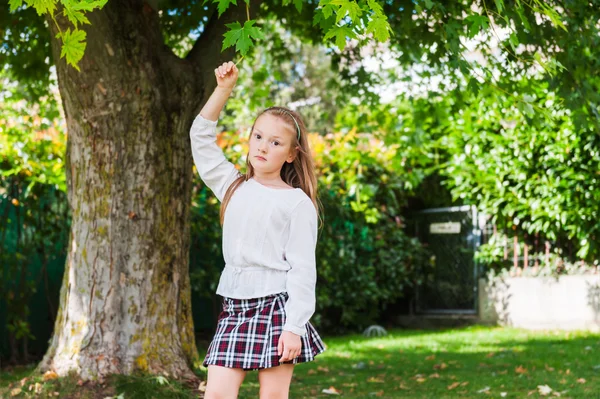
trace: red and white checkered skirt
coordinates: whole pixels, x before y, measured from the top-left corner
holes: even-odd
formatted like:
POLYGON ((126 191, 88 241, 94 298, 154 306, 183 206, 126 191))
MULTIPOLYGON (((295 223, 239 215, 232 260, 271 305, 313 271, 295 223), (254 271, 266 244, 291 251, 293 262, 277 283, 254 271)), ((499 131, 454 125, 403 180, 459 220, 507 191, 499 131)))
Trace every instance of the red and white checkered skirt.
MULTIPOLYGON (((280 365, 277 349, 279 338, 283 331, 283 326, 285 322, 285 303, 288 297, 287 293, 280 293, 260 298, 250 299, 241 299, 223 298, 223 309, 219 316, 216 333, 209 347, 203 363, 204 366, 212 365, 249 370, 268 368, 280 365)), ((308 322, 306 326, 307 334, 301 338, 302 346, 300 355, 291 361, 281 362, 295 364, 314 360, 314 357, 325 350, 323 342, 312 324, 308 322)))

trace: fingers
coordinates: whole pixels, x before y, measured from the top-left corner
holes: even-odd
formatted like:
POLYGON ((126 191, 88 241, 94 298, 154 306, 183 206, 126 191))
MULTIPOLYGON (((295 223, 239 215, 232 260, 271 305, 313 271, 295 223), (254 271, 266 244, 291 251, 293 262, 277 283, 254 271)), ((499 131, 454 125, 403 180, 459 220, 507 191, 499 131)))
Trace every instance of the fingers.
POLYGON ((278 356, 281 356, 283 352, 283 341, 280 336, 279 342, 278 340, 277 352, 278 356))
POLYGON ((278 355, 282 355, 281 356, 279 360, 281 362, 290 361, 294 359, 299 356, 300 352, 300 348, 288 348, 281 342, 284 341, 280 339, 278 346, 278 355), (284 345, 282 349, 280 345, 284 345))
POLYGON ((293 360, 299 356, 300 352, 300 350, 294 350, 296 351, 290 350, 284 350, 283 356, 281 357, 279 361, 282 362, 289 361, 293 360))
POLYGON ((228 62, 226 62, 219 66, 215 69, 215 73, 219 78, 223 78, 232 71, 236 72, 238 71, 236 65, 231 61, 228 62))

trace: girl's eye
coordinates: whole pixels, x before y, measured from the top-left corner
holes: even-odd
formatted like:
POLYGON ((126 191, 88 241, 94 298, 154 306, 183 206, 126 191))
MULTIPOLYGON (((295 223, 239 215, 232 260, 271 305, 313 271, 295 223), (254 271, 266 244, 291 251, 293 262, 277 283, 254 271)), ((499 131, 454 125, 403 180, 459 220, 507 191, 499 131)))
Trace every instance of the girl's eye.
POLYGON ((280 145, 280 143, 276 141, 275 140, 274 145, 276 145, 276 146, 280 145))
POLYGON ((262 137, 258 134, 255 134, 255 136, 258 140, 259 139, 262 137))

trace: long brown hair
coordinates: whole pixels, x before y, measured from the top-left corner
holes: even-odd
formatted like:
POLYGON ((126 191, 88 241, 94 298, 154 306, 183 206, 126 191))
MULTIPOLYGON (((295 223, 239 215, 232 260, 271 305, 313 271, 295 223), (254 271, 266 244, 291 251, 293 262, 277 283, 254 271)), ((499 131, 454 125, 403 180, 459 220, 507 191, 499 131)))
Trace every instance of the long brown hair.
MULTIPOLYGON (((279 106, 264 109, 257 117, 254 122, 250 131, 251 138, 256 122, 260 116, 266 113, 277 117, 288 124, 294 132, 297 132, 296 124, 290 115, 293 115, 300 129, 300 140, 295 133, 292 148, 298 147, 295 159, 292 163, 285 162, 282 167, 280 174, 283 181, 294 188, 301 188, 311 199, 317 211, 319 220, 321 220, 322 207, 318 198, 317 191, 317 178, 308 140, 306 127, 300 114, 290 109, 279 106)), ((223 226, 225 211, 232 196, 242 182, 247 181, 254 176, 254 169, 252 165, 249 161, 249 152, 246 157, 246 173, 237 178, 228 188, 222 202, 220 210, 220 222, 223 226)))

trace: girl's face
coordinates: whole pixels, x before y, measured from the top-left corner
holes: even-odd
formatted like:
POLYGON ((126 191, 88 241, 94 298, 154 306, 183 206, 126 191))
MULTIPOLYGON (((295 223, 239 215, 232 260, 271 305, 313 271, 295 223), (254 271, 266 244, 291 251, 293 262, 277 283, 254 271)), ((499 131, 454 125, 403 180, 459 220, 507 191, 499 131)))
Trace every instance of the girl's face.
POLYGON ((265 113, 258 118, 251 133, 249 144, 249 160, 253 167, 263 173, 279 173, 284 163, 287 162, 292 163, 295 157, 295 151, 293 147, 296 142, 296 132, 288 124, 278 117, 265 113))

